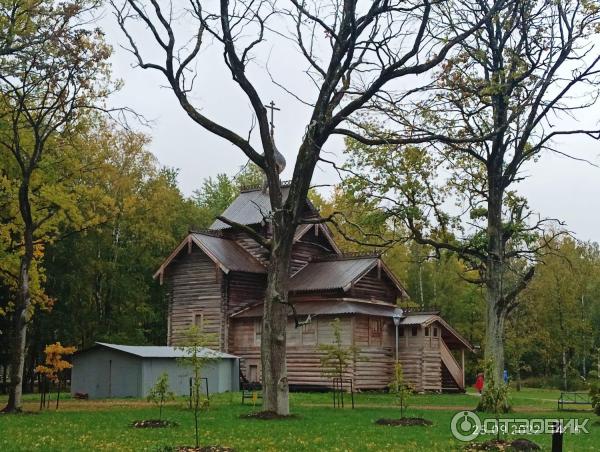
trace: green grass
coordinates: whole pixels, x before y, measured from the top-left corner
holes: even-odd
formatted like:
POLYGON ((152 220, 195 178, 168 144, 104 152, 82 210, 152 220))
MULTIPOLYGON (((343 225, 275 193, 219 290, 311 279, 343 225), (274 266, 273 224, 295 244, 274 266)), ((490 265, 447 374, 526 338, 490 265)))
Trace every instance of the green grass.
MULTIPOLYGON (((412 397, 408 415, 422 417, 433 421, 432 427, 388 427, 375 425, 373 421, 382 417, 397 418, 399 414, 390 395, 365 393, 356 395, 356 409, 332 409, 330 394, 291 394, 291 410, 300 417, 295 419, 272 421, 240 419, 239 415, 253 411, 251 406, 240 405, 240 397, 237 393, 212 396, 210 409, 201 415, 202 444, 220 444, 234 447, 240 451, 362 451, 371 450, 432 451, 462 450, 463 444, 453 438, 450 431, 450 419, 460 408, 476 406, 477 398, 472 394, 448 395, 420 395, 412 397)), ((193 444, 193 416, 182 401, 168 405, 163 417, 179 423, 179 427, 164 429, 135 429, 128 426, 134 420, 156 418, 159 411, 151 405, 138 400, 80 401, 66 399, 59 412, 52 409, 38 414, 0 415, 0 451, 79 451, 100 450, 123 451, 159 450, 162 446, 193 444)), ((527 389, 511 395, 516 411, 513 417, 564 417, 591 418, 589 425, 590 434, 565 435, 565 450, 574 451, 597 450, 600 439, 600 426, 595 415, 585 411, 560 413, 555 411, 558 391, 527 389)), ((550 444, 550 435, 527 436, 548 451, 550 444)), ((27 396, 27 409, 36 412, 37 396, 27 396)))

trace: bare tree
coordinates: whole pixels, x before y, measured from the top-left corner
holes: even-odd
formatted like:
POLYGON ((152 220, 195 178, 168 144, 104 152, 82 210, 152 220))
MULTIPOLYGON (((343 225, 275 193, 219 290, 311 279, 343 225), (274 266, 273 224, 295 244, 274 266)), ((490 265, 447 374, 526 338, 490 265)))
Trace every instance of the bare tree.
MULTIPOLYGON (((448 29, 443 43, 432 34, 432 25, 448 2, 424 0, 378 0, 362 3, 351 0, 341 2, 293 0, 287 2, 223 0, 216 2, 189 1, 186 8, 175 10, 172 3, 155 1, 126 0, 114 6, 118 21, 128 40, 128 47, 140 68, 156 71, 163 75, 185 112, 201 127, 233 144, 265 172, 272 211, 272 236, 263 237, 240 225, 224 219, 232 227, 243 228, 270 251, 261 348, 264 409, 286 415, 289 411, 286 359, 286 331, 288 304, 288 271, 294 233, 301 219, 300 214, 321 149, 327 140, 374 98, 402 78, 426 73, 441 63, 452 48, 481 25, 473 23, 457 34, 448 29), (260 58, 260 48, 269 38, 295 43, 296 55, 306 63, 305 73, 315 88, 309 99, 301 97, 284 83, 272 81, 310 110, 310 119, 304 126, 305 133, 299 146, 288 197, 283 198, 275 150, 264 99, 248 70, 250 62, 260 58), (258 129, 258 135, 237 133, 212 119, 208 112, 193 102, 191 94, 217 88, 211 85, 194 89, 194 78, 204 70, 210 70, 210 63, 201 51, 211 45, 219 46, 234 83, 245 94, 258 129), (161 60, 147 59, 141 43, 148 43, 148 37, 162 53, 161 60), (147 29, 144 38, 137 36, 133 22, 141 23, 147 29), (191 36, 180 30, 182 22, 195 28, 191 36)), ((269 82, 271 75, 266 68, 261 74, 269 82)), ((221 90, 232 89, 224 81, 221 90)))
MULTIPOLYGON (((88 14, 95 4, 86 0, 73 0, 56 6, 51 2, 27 2, 35 6, 23 14, 30 15, 23 18, 32 28, 25 27, 23 32, 32 34, 26 46, 2 56, 1 67, 11 69, 0 73, 0 145, 12 156, 17 167, 19 186, 18 192, 19 222, 19 264, 14 276, 18 289, 12 312, 13 323, 9 340, 10 368, 10 384, 9 399, 4 411, 19 412, 22 406, 22 382, 25 354, 27 327, 33 312, 31 271, 36 243, 36 232, 56 214, 58 206, 50 204, 43 209, 32 208, 32 181, 48 148, 60 148, 62 139, 66 138, 82 112, 99 105, 97 101, 107 94, 109 71, 107 60, 111 49, 104 44, 102 32, 87 27, 88 14), (46 28, 39 29, 31 24, 43 23, 45 18, 56 24, 60 24, 60 33, 48 33, 46 28), (43 35, 36 35, 39 30, 43 35)), ((12 38, 7 41, 13 46, 17 40, 12 38)))
POLYGON ((533 277, 536 263, 546 251, 555 233, 538 234, 556 221, 534 215, 524 198, 515 192, 514 185, 524 178, 523 167, 534 162, 544 151, 567 155, 555 139, 575 134, 599 140, 600 128, 595 124, 583 127, 576 123, 597 100, 600 80, 600 54, 592 37, 600 29, 600 9, 585 0, 513 0, 503 5, 497 14, 483 18, 493 6, 489 0, 455 2, 454 9, 447 11, 444 21, 451 25, 484 23, 483 28, 457 45, 430 84, 414 90, 415 100, 407 106, 406 100, 390 96, 377 98, 372 109, 387 120, 385 129, 372 122, 364 122, 347 134, 356 140, 350 147, 351 167, 357 171, 352 179, 357 189, 376 197, 394 218, 401 220, 418 243, 457 253, 468 264, 465 278, 486 288, 487 315, 485 353, 487 359, 493 361, 494 381, 501 381, 504 367, 504 321, 517 302, 517 296, 533 277), (362 148, 376 144, 383 146, 378 152, 364 153, 362 148), (455 200, 456 208, 448 210, 449 200, 455 200), (387 152, 388 160, 380 159, 387 152))

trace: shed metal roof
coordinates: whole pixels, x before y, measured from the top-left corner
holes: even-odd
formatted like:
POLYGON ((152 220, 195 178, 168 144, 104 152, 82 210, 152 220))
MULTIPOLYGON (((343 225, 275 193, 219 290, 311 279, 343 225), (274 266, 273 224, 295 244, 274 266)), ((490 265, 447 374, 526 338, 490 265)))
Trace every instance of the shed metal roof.
MULTIPOLYGON (((96 342, 96 345, 123 352, 143 358, 179 358, 191 356, 189 350, 177 347, 165 346, 137 346, 113 344, 108 343, 96 342)), ((236 359, 239 357, 207 348, 204 348, 200 351, 199 356, 204 357, 208 357, 218 359, 236 359)))
POLYGON ((289 291, 306 291, 336 289, 342 289, 346 290, 349 286, 376 265, 378 261, 377 257, 359 257, 351 259, 340 259, 312 262, 308 264, 294 275, 295 276, 290 280, 289 291))
MULTIPOLYGON (((294 306, 297 315, 306 316, 358 314, 387 317, 392 317, 397 308, 395 305, 371 302, 361 300, 346 298, 323 301, 315 301, 295 302, 294 306)), ((232 315, 233 318, 260 318, 263 314, 263 304, 259 303, 232 315)), ((290 307, 288 315, 293 315, 293 311, 290 307)))
MULTIPOLYGON (((271 207, 269 195, 258 188, 254 190, 242 191, 238 197, 233 201, 221 215, 231 221, 245 225, 260 224, 271 212, 271 207)), ((209 229, 217 230, 230 228, 231 226, 217 219, 213 223, 209 229)), ((289 194, 289 186, 283 186, 281 190, 284 202, 289 194)))

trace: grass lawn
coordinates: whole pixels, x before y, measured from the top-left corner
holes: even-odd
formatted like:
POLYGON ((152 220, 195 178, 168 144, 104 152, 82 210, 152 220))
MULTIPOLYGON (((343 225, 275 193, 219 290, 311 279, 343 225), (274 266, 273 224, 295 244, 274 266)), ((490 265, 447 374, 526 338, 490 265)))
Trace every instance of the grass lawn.
MULTIPOLYGON (((232 447, 239 451, 363 451, 367 450, 434 451, 461 450, 465 445, 453 438, 450 429, 450 421, 457 410, 474 408, 477 402, 477 395, 471 393, 456 395, 420 395, 412 397, 407 415, 431 420, 434 424, 429 427, 392 427, 374 425, 375 419, 400 417, 398 410, 392 406, 393 398, 386 394, 359 394, 355 396, 356 409, 332 409, 330 394, 291 394, 291 408, 298 418, 272 421, 240 419, 240 415, 252 412, 252 406, 241 406, 239 393, 212 396, 210 410, 201 413, 201 426, 202 444, 219 444, 232 447)), ((37 412, 37 396, 27 396, 26 413, 19 415, 0 415, 0 451, 81 451, 88 450, 135 451, 143 450, 156 451, 167 445, 193 445, 193 413, 185 408, 184 400, 168 404, 162 417, 180 423, 178 427, 159 429, 135 429, 128 426, 134 420, 157 418, 158 410, 152 405, 142 400, 101 400, 97 401, 63 400, 59 412, 52 409, 41 413, 37 412)), ((529 418, 591 418, 587 425, 590 434, 565 434, 565 451, 591 451, 600 449, 600 419, 589 411, 557 412, 555 403, 560 391, 525 389, 519 393, 513 392, 511 398, 516 411, 510 417, 529 418)), ((529 435, 525 436, 541 445, 544 450, 549 450, 551 435, 529 435)))

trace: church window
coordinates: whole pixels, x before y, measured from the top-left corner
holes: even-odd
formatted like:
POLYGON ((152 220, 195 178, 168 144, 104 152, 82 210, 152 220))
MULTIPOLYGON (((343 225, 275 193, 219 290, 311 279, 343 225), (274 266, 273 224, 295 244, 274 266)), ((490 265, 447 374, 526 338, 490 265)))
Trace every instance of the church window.
POLYGON ((261 341, 262 331, 262 319, 258 319, 260 320, 255 321, 255 330, 254 328, 255 334, 255 343, 256 345, 260 345, 261 341))
POLYGON ((369 345, 380 346, 382 342, 383 330, 383 320, 378 318, 369 318, 369 345))
POLYGON ((316 330, 315 326, 313 322, 310 322, 302 325, 302 343, 305 345, 315 345, 317 341, 316 340, 316 330))
POLYGON ((202 332, 204 328, 204 323, 203 314, 200 313, 196 313, 194 316, 194 326, 196 326, 197 327, 199 332, 202 332))
POLYGON ((371 319, 371 337, 379 338, 382 335, 383 323, 381 319, 371 319))

